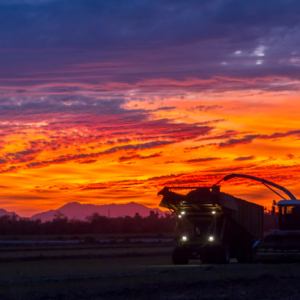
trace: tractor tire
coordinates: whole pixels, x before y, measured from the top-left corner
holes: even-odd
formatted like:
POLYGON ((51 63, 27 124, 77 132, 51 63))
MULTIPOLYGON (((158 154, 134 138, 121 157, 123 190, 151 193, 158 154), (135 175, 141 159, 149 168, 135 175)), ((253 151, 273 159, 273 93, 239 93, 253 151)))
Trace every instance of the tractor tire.
POLYGON ((184 265, 188 264, 189 260, 188 249, 181 247, 175 246, 172 253, 172 260, 174 265, 184 265))

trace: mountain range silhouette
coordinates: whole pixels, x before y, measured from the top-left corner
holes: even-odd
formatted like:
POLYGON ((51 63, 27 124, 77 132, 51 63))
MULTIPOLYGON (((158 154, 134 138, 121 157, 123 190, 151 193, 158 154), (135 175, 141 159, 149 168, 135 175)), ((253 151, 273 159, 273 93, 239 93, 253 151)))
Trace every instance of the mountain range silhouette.
MULTIPOLYGON (((124 204, 109 204, 101 205, 87 204, 83 204, 76 202, 72 202, 64 205, 56 210, 51 210, 39 213, 33 215, 30 219, 34 220, 39 219, 43 222, 50 221, 54 218, 58 211, 69 219, 73 219, 86 220, 86 216, 90 216, 94 213, 97 213, 102 216, 113 218, 129 216, 133 218, 137 212, 140 216, 145 217, 149 215, 151 211, 157 212, 160 216, 166 214, 158 208, 153 209, 137 203, 133 202, 128 203, 124 204)), ((0 217, 6 215, 20 217, 22 217, 13 212, 8 212, 4 209, 0 209, 0 217)))

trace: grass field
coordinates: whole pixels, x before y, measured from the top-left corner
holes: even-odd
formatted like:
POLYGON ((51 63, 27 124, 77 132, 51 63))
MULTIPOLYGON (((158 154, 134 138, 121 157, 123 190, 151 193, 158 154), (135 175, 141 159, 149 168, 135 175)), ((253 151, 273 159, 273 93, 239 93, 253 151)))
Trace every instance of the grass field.
POLYGON ((0 274, 0 299, 41 300, 59 299, 66 300, 79 299, 83 300, 88 299, 186 299, 286 299, 294 300, 300 299, 300 288, 298 283, 300 278, 300 265, 296 263, 288 264, 239 264, 233 261, 228 265, 203 265, 197 260, 186 266, 177 266, 171 265, 171 255, 149 255, 141 256, 94 258, 42 260, 38 261, 13 261, 1 263, 0 274))
POLYGON ((25 241, 23 240, 31 241, 64 240, 78 240, 82 239, 83 240, 88 237, 91 237, 95 239, 112 239, 110 240, 129 238, 173 238, 173 233, 170 234, 166 233, 159 234, 155 233, 149 233, 145 234, 143 233, 141 234, 75 234, 77 235, 72 234, 56 235, 58 234, 48 235, 44 235, 46 234, 40 235, 0 235, 0 241, 25 241))
POLYGON ((0 261, 5 262, 9 261, 36 260, 70 259, 75 258, 96 258, 132 256, 142 256, 155 255, 170 254, 172 250, 172 246, 158 245, 146 245, 125 246, 115 245, 117 246, 95 247, 77 247, 73 248, 61 247, 54 249, 49 248, 31 249, 14 249, 0 252, 0 261))
POLYGON ((101 237, 83 237, 75 243, 67 237, 63 237, 63 239, 54 241, 56 243, 49 243, 49 240, 42 239, 40 240, 33 240, 31 236, 26 240, 17 240, 5 241, 5 243, 0 243, 0 262, 32 260, 31 261, 37 260, 70 259, 75 258, 79 259, 84 258, 94 258, 113 257, 134 256, 155 255, 170 254, 172 250, 173 244, 168 238, 168 242, 163 242, 167 239, 148 238, 147 242, 137 241, 135 236, 135 241, 133 242, 127 237, 113 237, 105 240, 101 237))
POLYGON ((296 263, 284 264, 239 264, 233 259, 229 265, 205 265, 196 260, 185 266, 175 266, 171 264, 171 254, 173 246, 171 243, 105 243, 49 244, 22 243, 18 244, 0 244, 0 300, 59 300, 142 299, 172 299, 176 300, 209 299, 249 299, 254 300, 266 299, 279 300, 283 299, 300 300, 300 264, 296 263))

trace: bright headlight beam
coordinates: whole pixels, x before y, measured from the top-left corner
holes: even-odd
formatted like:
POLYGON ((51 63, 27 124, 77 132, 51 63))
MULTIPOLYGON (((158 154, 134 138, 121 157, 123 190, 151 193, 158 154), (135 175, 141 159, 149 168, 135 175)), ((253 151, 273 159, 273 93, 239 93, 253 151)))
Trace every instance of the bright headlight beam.
POLYGON ((181 211, 181 215, 184 215, 185 213, 185 211, 181 211))
POLYGON ((209 241, 213 241, 214 239, 213 235, 212 237, 211 235, 209 238, 209 241))
POLYGON ((187 240, 187 237, 186 236, 182 236, 182 240, 185 241, 187 240))

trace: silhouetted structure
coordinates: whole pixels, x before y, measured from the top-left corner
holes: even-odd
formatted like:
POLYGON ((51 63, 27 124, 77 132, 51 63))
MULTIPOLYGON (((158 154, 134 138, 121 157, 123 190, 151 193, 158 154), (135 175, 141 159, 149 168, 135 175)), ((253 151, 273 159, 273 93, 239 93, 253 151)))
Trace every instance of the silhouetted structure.
POLYGON ((236 198, 231 195, 219 192, 219 187, 215 186, 211 188, 207 187, 189 188, 193 190, 186 195, 182 195, 169 190, 173 188, 165 188, 158 194, 163 196, 160 206, 168 208, 177 215, 177 220, 175 240, 177 244, 174 249, 172 257, 174 264, 187 264, 190 259, 200 258, 203 263, 228 263, 231 257, 237 258, 239 262, 245 262, 251 260, 252 255, 252 246, 256 240, 261 239, 263 235, 263 221, 264 209, 262 206, 236 198))

